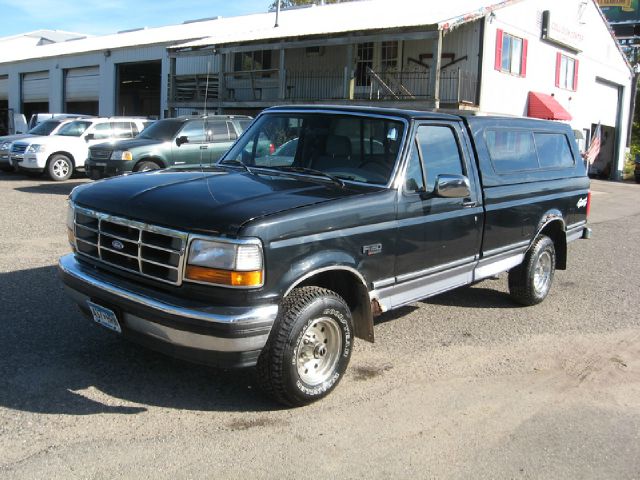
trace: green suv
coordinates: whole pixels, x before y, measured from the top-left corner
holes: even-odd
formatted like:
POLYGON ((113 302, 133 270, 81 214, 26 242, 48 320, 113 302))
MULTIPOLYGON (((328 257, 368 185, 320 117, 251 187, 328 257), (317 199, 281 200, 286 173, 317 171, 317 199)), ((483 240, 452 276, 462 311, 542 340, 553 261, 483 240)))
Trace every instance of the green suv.
POLYGON ((153 170, 175 166, 191 166, 199 164, 210 164, 217 161, 229 148, 237 138, 252 121, 251 117, 240 116, 217 115, 200 117, 183 117, 164 119, 154 122, 135 138, 116 142, 101 143, 90 148, 89 156, 85 165, 88 177, 98 179, 132 172, 153 170))

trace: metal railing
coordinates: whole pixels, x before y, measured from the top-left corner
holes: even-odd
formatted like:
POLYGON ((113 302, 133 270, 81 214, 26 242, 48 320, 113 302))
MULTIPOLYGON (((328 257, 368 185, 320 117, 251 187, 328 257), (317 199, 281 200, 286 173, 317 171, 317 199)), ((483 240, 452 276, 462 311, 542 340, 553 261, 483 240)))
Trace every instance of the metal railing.
POLYGON ((285 79, 286 91, 285 98, 289 100, 334 100, 345 99, 348 94, 347 90, 348 86, 346 75, 344 70, 325 71, 297 71, 294 70, 285 72, 285 79))
MULTIPOLYGON (((322 71, 285 70, 281 72, 277 69, 231 72, 224 73, 224 89, 221 85, 217 74, 208 75, 179 75, 170 80, 170 92, 173 91, 173 98, 169 98, 173 104, 203 102, 206 94, 206 100, 222 100, 228 102, 279 101, 277 100, 300 101, 347 100, 392 101, 433 100, 434 94, 430 70, 410 70, 374 71, 368 67, 364 85, 356 85, 347 68, 322 71)), ((440 102, 445 103, 465 103, 477 105, 477 74, 459 69, 449 69, 440 73, 440 102)))

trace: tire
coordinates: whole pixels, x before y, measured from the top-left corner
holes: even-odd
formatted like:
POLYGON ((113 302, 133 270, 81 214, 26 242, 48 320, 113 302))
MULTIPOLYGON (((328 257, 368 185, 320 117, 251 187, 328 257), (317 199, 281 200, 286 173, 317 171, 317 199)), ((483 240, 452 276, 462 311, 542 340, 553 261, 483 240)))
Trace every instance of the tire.
POLYGON ((548 236, 541 235, 534 242, 527 253, 522 264, 514 268, 509 271, 508 280, 510 294, 513 300, 523 305, 528 306, 536 305, 545 299, 551 287, 555 271, 556 257, 554 243, 548 236))
POLYGON ((640 184, 640 175, 635 175, 635 182, 640 184))
POLYGON ((159 165, 152 161, 143 161, 139 163, 138 163, 135 168, 135 172, 145 172, 154 170, 158 170, 160 168, 159 165))
POLYGON ((48 162, 46 171, 48 175, 52 180, 57 181, 62 181, 66 180, 70 178, 73 172, 73 163, 70 158, 65 155, 61 154, 56 154, 48 162))
POLYGON ((0 170, 7 173, 13 173, 15 170, 13 166, 2 166, 1 168, 0 166, 0 170))
POLYGON ((295 289, 282 301, 279 314, 273 327, 268 341, 260 355, 257 366, 258 380, 263 390, 276 401, 289 406, 304 406, 327 396, 338 384, 349 362, 353 345, 353 330, 351 312, 345 301, 335 292, 317 287, 303 287, 295 289))

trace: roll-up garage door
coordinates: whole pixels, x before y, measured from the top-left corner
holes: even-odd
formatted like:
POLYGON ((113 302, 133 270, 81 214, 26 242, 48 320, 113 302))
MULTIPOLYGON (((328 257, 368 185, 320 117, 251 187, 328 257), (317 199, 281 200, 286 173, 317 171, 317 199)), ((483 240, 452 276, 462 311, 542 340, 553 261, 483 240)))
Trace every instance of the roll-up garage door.
POLYGON ((596 81, 593 93, 593 98, 597 98, 598 102, 592 102, 591 107, 591 116, 597 121, 604 125, 615 127, 617 123, 618 111, 618 88, 612 85, 602 82, 596 81))
POLYGON ((65 102, 96 101, 99 99, 99 66, 88 67, 69 69, 65 71, 65 102))
POLYGON ((24 103, 48 102, 49 98, 49 74, 47 70, 42 72, 36 72, 23 74, 22 83, 22 99, 24 103))
POLYGON ((8 76, 6 75, 0 75, 0 100, 8 100, 8 76))

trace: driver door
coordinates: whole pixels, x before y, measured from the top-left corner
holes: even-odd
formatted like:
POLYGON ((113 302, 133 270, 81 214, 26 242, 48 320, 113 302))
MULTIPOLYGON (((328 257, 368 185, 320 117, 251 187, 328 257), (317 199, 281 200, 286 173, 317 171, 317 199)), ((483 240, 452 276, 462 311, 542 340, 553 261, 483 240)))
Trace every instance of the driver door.
POLYGON ((184 165, 210 165, 210 158, 209 145, 207 141, 208 136, 206 120, 202 119, 187 121, 178 133, 172 147, 172 152, 173 164, 177 166, 184 165), (186 142, 179 145, 177 140, 185 136, 186 142))

